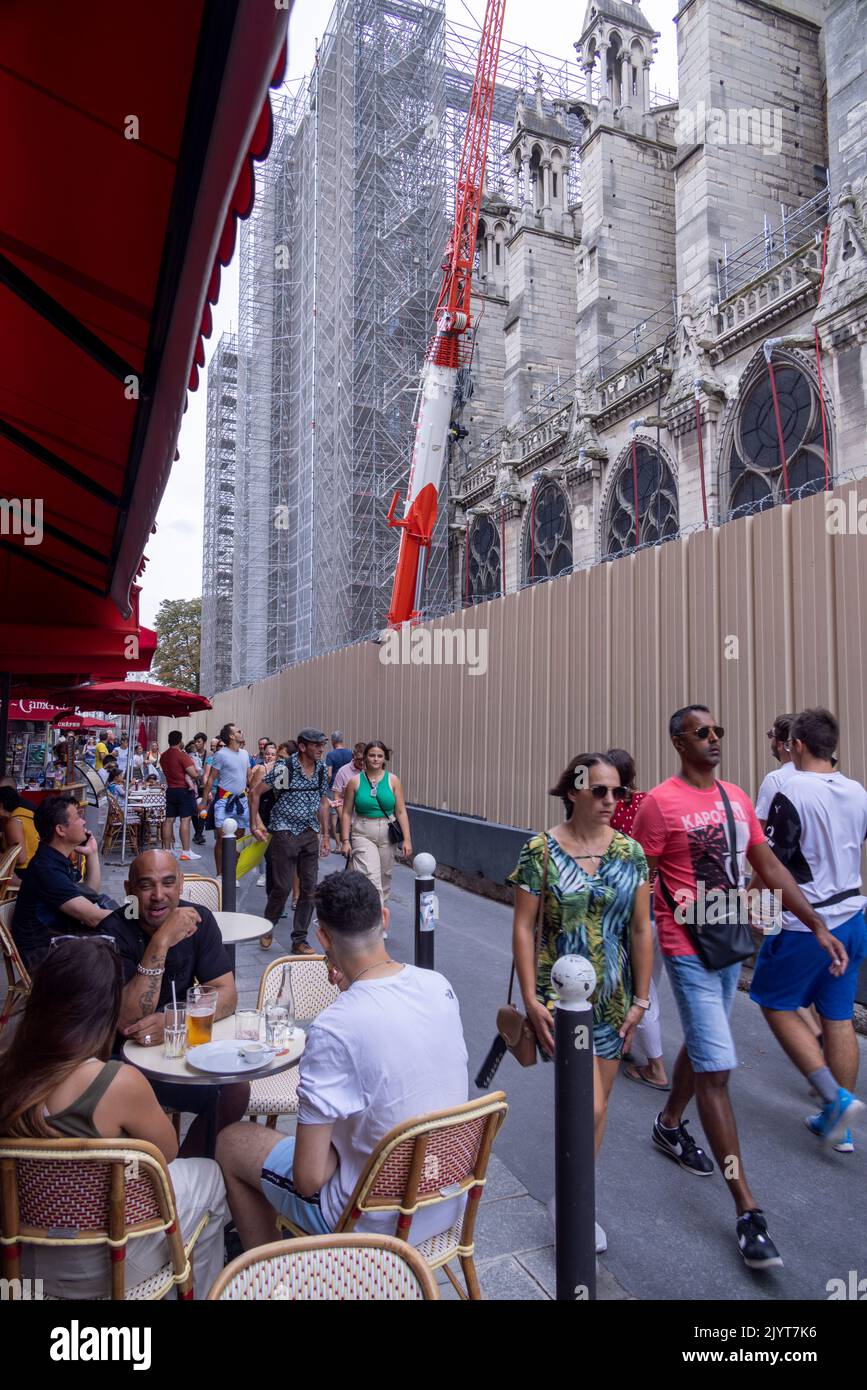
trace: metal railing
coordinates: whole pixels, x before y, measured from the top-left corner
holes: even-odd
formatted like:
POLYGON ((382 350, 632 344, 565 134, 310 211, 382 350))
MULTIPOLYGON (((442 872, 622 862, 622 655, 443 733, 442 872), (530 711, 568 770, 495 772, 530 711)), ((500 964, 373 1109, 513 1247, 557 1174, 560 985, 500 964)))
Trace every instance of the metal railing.
POLYGON ((676 327, 678 317, 677 296, 673 295, 670 301, 635 324, 623 335, 601 352, 598 359, 598 381, 601 383, 617 375, 637 358, 662 345, 676 327))
POLYGON ((780 206, 780 222, 775 223, 765 214, 763 231, 731 252, 726 243, 723 255, 717 261, 718 302, 722 303, 741 291, 746 285, 812 242, 820 240, 830 214, 830 185, 826 186, 810 200, 794 211, 787 211, 785 205, 780 206))

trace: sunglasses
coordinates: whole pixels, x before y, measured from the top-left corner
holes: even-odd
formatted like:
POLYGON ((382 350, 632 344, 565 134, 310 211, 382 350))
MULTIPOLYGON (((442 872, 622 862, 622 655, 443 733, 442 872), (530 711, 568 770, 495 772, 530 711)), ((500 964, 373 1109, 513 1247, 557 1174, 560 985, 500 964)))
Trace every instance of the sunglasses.
POLYGON ((105 943, 111 946, 113 950, 118 951, 118 945, 116 939, 112 936, 104 934, 66 934, 53 936, 49 943, 49 951, 53 949, 62 943, 69 941, 97 941, 105 943))
POLYGON ((599 800, 604 800, 606 796, 610 794, 616 802, 624 799, 627 795, 627 789, 622 786, 618 786, 613 788, 601 785, 594 785, 593 787, 587 788, 578 788, 578 790, 589 790, 594 799, 599 800))
POLYGON ((723 739, 726 730, 721 726, 716 726, 704 725, 693 731, 695 737, 702 741, 707 740, 712 731, 718 739, 723 739))

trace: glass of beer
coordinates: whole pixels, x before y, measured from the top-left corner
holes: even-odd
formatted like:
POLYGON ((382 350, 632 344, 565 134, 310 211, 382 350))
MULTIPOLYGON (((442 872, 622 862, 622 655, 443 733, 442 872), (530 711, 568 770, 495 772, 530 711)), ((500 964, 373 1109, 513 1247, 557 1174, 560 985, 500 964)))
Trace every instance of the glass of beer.
POLYGON ((217 989, 208 987, 194 986, 186 992, 186 1034, 188 1049, 211 1041, 213 1024, 217 1005, 217 989))

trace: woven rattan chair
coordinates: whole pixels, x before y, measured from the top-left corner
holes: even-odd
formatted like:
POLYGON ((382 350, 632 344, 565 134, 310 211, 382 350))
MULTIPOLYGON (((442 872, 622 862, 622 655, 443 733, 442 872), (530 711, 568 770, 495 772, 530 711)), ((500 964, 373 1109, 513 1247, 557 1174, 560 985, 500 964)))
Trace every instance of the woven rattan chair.
MULTIPOLYGON (((396 1212, 396 1236, 409 1242, 413 1217, 418 1210, 468 1193, 463 1215, 448 1231, 422 1242, 415 1247, 431 1269, 442 1267, 461 1298, 477 1300, 482 1297, 474 1262, 474 1229, 493 1141, 508 1111, 505 1093, 498 1092, 457 1107, 408 1120, 390 1131, 372 1154, 336 1226, 335 1233, 350 1233, 364 1213, 396 1212), (458 1258, 467 1284, 465 1289, 448 1264, 458 1258)), ((277 1217, 277 1228, 302 1237, 306 1233, 282 1216, 277 1217)))
MULTIPOLYGON (((122 840, 124 815, 122 806, 114 795, 108 794, 106 798, 107 816, 103 837, 102 852, 103 856, 109 853, 114 844, 122 840)), ((126 843, 138 854, 140 850, 140 826, 137 816, 131 813, 127 820, 126 835, 126 843)))
POLYGON ((7 980, 7 987, 0 1014, 0 1034, 1 1034, 20 1001, 26 999, 30 992, 31 986, 30 976, 12 936, 12 921, 15 905, 14 900, 0 904, 0 946, 2 950, 7 980))
POLYGON ((15 862, 21 851, 21 845, 14 845, 0 855, 0 903, 4 900, 10 888, 15 866, 15 862))
MULTIPOLYGON (((282 979, 282 969, 285 964, 291 964, 293 993, 297 1019, 308 1021, 336 1000, 339 990, 328 982, 325 956, 282 956, 269 964, 260 980, 257 1009, 262 1010, 276 1001, 282 979)), ((251 1081, 247 1118, 255 1121, 265 1115, 268 1128, 276 1128, 277 1116, 298 1113, 297 1091, 299 1075, 298 1066, 272 1077, 251 1081)))
POLYGON ((205 1214, 185 1245, 181 1237, 173 1188, 165 1159, 154 1145, 140 1140, 54 1139, 0 1139, 0 1233, 6 1278, 19 1278, 22 1245, 62 1248, 103 1245, 106 1255, 106 1300, 160 1300, 177 1285, 179 1299, 193 1299, 190 1253, 209 1217, 205 1214), (128 1241, 161 1232, 166 1234, 166 1262, 153 1275, 128 1289, 125 1285, 125 1258, 128 1241))
POLYGON ((440 1299, 436 1283, 424 1259, 411 1246, 392 1237, 373 1235, 329 1235, 299 1239, 290 1243, 282 1241, 246 1252, 223 1270, 208 1294, 208 1301, 423 1301, 440 1299))
POLYGON ((182 895, 183 900, 204 906, 213 912, 221 911, 221 884, 217 878, 194 874, 185 874, 182 895))

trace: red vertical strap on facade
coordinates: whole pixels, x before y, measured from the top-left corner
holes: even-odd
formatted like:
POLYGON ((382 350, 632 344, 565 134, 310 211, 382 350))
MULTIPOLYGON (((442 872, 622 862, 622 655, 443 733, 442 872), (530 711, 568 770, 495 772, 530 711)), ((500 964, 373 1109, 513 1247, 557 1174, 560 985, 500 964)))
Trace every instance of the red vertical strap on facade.
MULTIPOLYGON (((821 360, 821 348, 818 328, 814 326, 814 333, 818 380, 819 397, 823 443, 823 452, 825 475, 825 491, 830 489, 830 475, 826 415, 823 386, 823 380, 821 360)), ((821 304, 827 260, 827 250, 829 230, 827 225, 824 230, 822 267, 817 306, 821 304)))
POLYGON ((633 436, 632 443, 632 468, 633 482, 634 512, 636 539, 636 547, 640 546, 640 531, 638 497, 638 478, 637 455, 637 447, 635 438, 633 436))
POLYGON ((785 445, 774 367, 772 360, 768 358, 768 366, 772 392, 773 402, 778 438, 781 465, 784 487, 785 500, 788 505, 790 496, 785 445))
POLYGON ((465 532, 465 606, 469 606, 470 590, 470 570, 469 547, 469 536, 470 532, 469 523, 467 520, 465 532))
POLYGON ((705 466, 703 440, 703 433, 700 401, 697 394, 695 403, 696 415, 696 427, 698 442, 701 490, 704 526, 706 530, 708 524, 708 517, 706 493, 705 466))
POLYGON ((500 539, 501 549, 500 556, 501 578, 501 596, 505 596, 506 592, 505 571, 505 507, 501 504, 500 529, 500 539))

